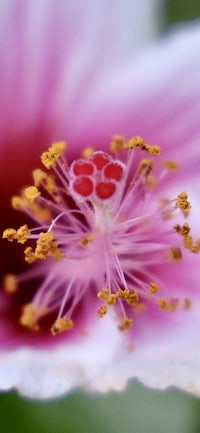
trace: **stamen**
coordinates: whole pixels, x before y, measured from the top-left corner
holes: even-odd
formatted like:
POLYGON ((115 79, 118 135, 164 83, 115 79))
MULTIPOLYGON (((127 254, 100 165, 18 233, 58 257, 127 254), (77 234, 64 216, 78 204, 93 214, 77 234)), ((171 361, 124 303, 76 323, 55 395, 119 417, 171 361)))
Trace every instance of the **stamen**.
POLYGON ((176 172, 178 169, 178 165, 176 161, 168 160, 164 160, 162 163, 164 168, 169 171, 172 172, 176 172))
POLYGON ((32 303, 31 303, 23 306, 22 314, 20 320, 21 325, 25 326, 29 328, 34 331, 39 331, 39 326, 37 322, 37 314, 32 303))
POLYGON ((147 144, 140 136, 134 137, 127 141, 122 136, 114 136, 110 145, 111 154, 101 151, 95 151, 89 147, 83 151, 82 156, 68 165, 64 156, 65 142, 54 143, 47 151, 42 153, 41 160, 47 170, 53 169, 53 176, 40 169, 33 171, 34 185, 24 189, 20 195, 12 198, 12 208, 21 210, 34 219, 35 227, 30 230, 26 224, 17 229, 11 228, 4 230, 2 238, 23 244, 28 240, 32 244, 24 249, 25 261, 30 264, 38 260, 46 260, 40 268, 37 264, 29 274, 16 277, 10 274, 4 278, 4 288, 9 293, 15 293, 19 285, 30 278, 41 278, 42 282, 31 302, 23 306, 20 324, 34 331, 38 331, 43 324, 42 318, 52 313, 57 318, 50 329, 53 336, 73 328, 74 311, 77 318, 77 310, 85 300, 91 297, 101 304, 97 309, 97 315, 101 318, 113 308, 116 313, 120 331, 129 330, 132 326, 134 314, 143 312, 146 307, 151 308, 152 304, 157 305, 161 315, 162 310, 174 312, 180 307, 186 310, 191 308, 191 298, 169 297, 163 282, 153 275, 152 265, 154 269, 161 264, 179 261, 182 257, 181 247, 177 246, 174 238, 179 235, 184 247, 194 253, 200 252, 200 241, 194 242, 190 233, 191 229, 188 223, 175 224, 173 231, 168 220, 181 213, 184 217, 188 216, 191 208, 186 191, 181 192, 175 199, 164 198, 156 209, 148 213, 142 212, 142 204, 155 185, 166 175, 177 170, 176 162, 168 160, 163 162, 162 173, 155 178, 152 173, 155 164, 154 160, 160 151, 159 146, 147 144), (136 154, 141 156, 141 151, 149 155, 138 162, 136 154))
POLYGON ((183 215, 187 216, 191 207, 190 203, 189 203, 187 194, 184 190, 183 192, 179 194, 176 200, 176 205, 183 213, 183 215))
POLYGON ((92 154, 94 151, 95 150, 91 147, 87 147, 83 150, 82 154, 83 158, 89 158, 92 154))
POLYGON ((15 293, 17 291, 18 287, 17 279, 15 275, 11 274, 7 274, 4 278, 3 283, 4 290, 8 293, 15 293))
POLYGON ((117 136, 114 136, 111 142, 110 147, 111 152, 118 152, 122 149, 123 149, 125 145, 125 141, 123 137, 119 135, 115 135, 117 136))
POLYGON ((54 336, 64 331, 68 331, 72 329, 73 327, 73 321, 71 319, 67 318, 59 318, 54 324, 51 328, 51 332, 54 336))
POLYGON ((43 152, 41 156, 41 160, 44 166, 48 169, 55 165, 60 156, 63 154, 66 149, 66 145, 65 142, 59 142, 52 144, 52 145, 48 150, 47 152, 43 152))
POLYGON ((32 204, 37 196, 41 195, 41 194, 36 186, 30 186, 25 189, 25 195, 28 200, 30 200, 30 201, 32 204))
POLYGON ((179 261, 182 257, 182 253, 180 248, 178 247, 172 247, 168 249, 168 252, 170 260, 175 261, 179 261))
POLYGON ((158 287, 156 283, 155 282, 151 282, 149 286, 148 291, 150 294, 154 294, 158 292, 158 287))
POLYGON ((125 317, 119 326, 119 330, 122 331, 123 331, 127 330, 131 328, 133 324, 133 320, 131 318, 125 317))
POLYGON ((107 312, 107 308, 106 305, 102 305, 98 310, 98 315, 99 317, 103 317, 107 312))

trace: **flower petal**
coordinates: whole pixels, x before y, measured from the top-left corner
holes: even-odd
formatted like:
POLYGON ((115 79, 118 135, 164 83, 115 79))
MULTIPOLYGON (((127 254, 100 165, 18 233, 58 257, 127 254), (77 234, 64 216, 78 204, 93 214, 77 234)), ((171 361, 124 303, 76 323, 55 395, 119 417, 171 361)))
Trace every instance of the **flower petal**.
POLYGON ((20 2, 10 0, 1 2, 0 9, 0 32, 1 38, 4 42, 0 48, 1 70, 0 74, 1 90, 1 134, 9 132, 12 125, 12 131, 24 131, 48 119, 48 126, 51 130, 59 120, 60 115, 67 125, 72 111, 75 120, 75 113, 72 105, 80 101, 80 94, 87 95, 86 88, 103 73, 122 62, 155 33, 157 19, 157 0, 127 1, 119 0, 116 5, 115 0, 86 0, 83 5, 79 0, 71 1, 60 0, 57 4, 54 0, 34 1, 19 0, 20 2), (65 114, 61 109, 65 109, 65 114))
MULTIPOLYGON (((177 157, 181 155, 184 165, 192 160, 197 169, 198 163, 195 158, 199 156, 199 148, 198 144, 200 131, 199 124, 200 90, 199 72, 200 68, 199 48, 200 38, 200 21, 183 27, 166 36, 144 53, 130 60, 129 65, 124 65, 105 79, 96 90, 95 94, 88 103, 88 108, 85 112, 85 120, 88 116, 88 122, 94 127, 90 129, 91 138, 97 128, 98 129, 99 142, 105 141, 106 137, 119 133, 126 136, 135 135, 140 135, 150 142, 160 144, 165 157, 177 157), (90 110, 90 117, 87 115, 90 110)), ((82 123, 82 129, 78 132, 83 134, 89 129, 87 121, 82 123)))
POLYGON ((47 350, 37 350, 26 347, 10 352, 1 355, 0 360, 0 379, 1 389, 7 390, 14 386, 17 389, 24 395, 39 399, 48 398, 52 398, 63 394, 78 386, 85 387, 89 383, 91 384, 94 378, 108 365, 110 370, 110 363, 118 347, 120 337, 111 321, 106 318, 102 321, 97 319, 96 323, 92 323, 87 335, 81 336, 79 341, 61 345, 50 352, 47 350))

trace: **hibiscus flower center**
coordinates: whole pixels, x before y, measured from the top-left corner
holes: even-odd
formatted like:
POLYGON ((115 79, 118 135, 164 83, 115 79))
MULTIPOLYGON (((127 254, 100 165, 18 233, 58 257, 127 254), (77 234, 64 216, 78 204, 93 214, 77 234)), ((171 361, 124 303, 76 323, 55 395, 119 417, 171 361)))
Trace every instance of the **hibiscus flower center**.
POLYGON ((82 156, 68 165, 64 155, 66 147, 64 142, 55 143, 41 155, 41 160, 47 171, 38 169, 33 172, 34 185, 25 188, 21 195, 12 199, 13 208, 24 212, 35 221, 35 226, 31 228, 26 224, 17 229, 9 228, 4 231, 3 238, 23 244, 29 242, 24 251, 25 261, 29 264, 34 263, 33 268, 16 276, 7 274, 4 284, 6 292, 15 293, 20 285, 25 282, 40 279, 42 280, 32 300, 22 307, 20 323, 34 331, 39 331, 43 318, 53 314, 55 317, 50 329, 53 335, 72 328, 80 305, 86 303, 93 309, 94 304, 100 319, 107 313, 114 314, 120 330, 131 329, 134 319, 134 315, 146 308, 173 311, 179 308, 189 309, 191 305, 190 298, 183 296, 173 296, 172 291, 167 291, 157 269, 166 263, 178 263, 182 258, 182 247, 194 253, 200 252, 200 243, 193 241, 188 222, 172 224, 172 218, 178 216, 187 217, 191 208, 186 192, 181 192, 175 199, 163 198, 158 204, 152 192, 167 171, 174 171, 178 168, 174 161, 162 161, 162 171, 157 176, 153 176, 154 162, 160 152, 159 146, 146 144, 142 138, 135 137, 126 142, 123 137, 117 136, 112 139, 109 152, 95 151, 90 148, 85 149, 82 156), (52 169, 52 174, 47 173, 52 169))

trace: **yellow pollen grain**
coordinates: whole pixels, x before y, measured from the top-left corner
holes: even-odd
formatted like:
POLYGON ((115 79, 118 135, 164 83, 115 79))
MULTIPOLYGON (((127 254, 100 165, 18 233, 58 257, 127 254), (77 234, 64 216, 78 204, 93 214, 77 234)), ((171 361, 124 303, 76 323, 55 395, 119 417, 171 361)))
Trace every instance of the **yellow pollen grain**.
POLYGON ((151 172, 152 170, 154 165, 152 160, 148 159, 142 159, 140 162, 138 172, 139 170, 139 174, 145 174, 143 175, 148 176, 151 172))
POLYGON ((54 336, 62 332, 70 330, 73 328, 73 321, 69 318, 60 318, 56 320, 56 321, 51 328, 51 332, 54 336))
POLYGON ((182 253, 180 248, 178 247, 170 247, 167 252, 168 252, 168 256, 170 260, 175 261, 179 261, 182 257, 182 253))
POLYGON ((57 161, 61 155, 62 155, 66 148, 66 146, 65 142, 56 142, 58 143, 53 143, 49 149, 48 150, 48 151, 42 153, 41 157, 41 161, 46 168, 49 169, 56 164, 57 161))
POLYGON ((29 303, 29 304, 24 305, 22 310, 22 314, 20 318, 20 324, 29 328, 34 331, 38 331, 39 330, 39 326, 37 322, 36 312, 34 307, 33 304, 29 303))
POLYGON ((31 187, 27 187, 24 191, 25 197, 32 203, 34 202, 35 198, 39 196, 40 194, 41 196, 41 194, 36 186, 29 186, 31 187))
POLYGON ((108 296, 108 290, 109 289, 105 288, 103 289, 97 293, 97 297, 105 301, 107 300, 108 296))
POLYGON ((167 170, 171 172, 176 172, 178 169, 178 165, 176 161, 168 160, 164 160, 162 163, 163 167, 167 170))
POLYGON ((48 255, 51 255, 55 260, 59 260, 63 258, 62 254, 59 250, 55 242, 54 241, 54 233, 52 232, 46 232, 48 233, 41 232, 37 241, 36 242, 35 257, 39 259, 46 259, 48 255))
POLYGON ((24 251, 24 256, 25 256, 24 258, 26 262, 30 264, 31 263, 33 263, 36 259, 36 257, 33 251, 32 247, 28 246, 30 247, 27 247, 24 251))
POLYGON ((183 215, 188 215, 189 211, 191 208, 191 204, 189 203, 187 193, 184 191, 178 195, 175 204, 176 202, 176 206, 182 211, 183 215))
POLYGON ((115 294, 110 294, 107 299, 106 301, 108 305, 115 305, 116 303, 117 295, 115 294))
POLYGON ((191 229, 190 228, 189 224, 188 223, 184 223, 182 227, 180 224, 176 224, 174 227, 175 231, 179 234, 183 236, 185 236, 189 234, 191 229))
POLYGON ((131 149, 135 147, 137 147, 141 149, 141 150, 151 154, 154 156, 157 156, 160 152, 160 147, 155 145, 150 145, 145 142, 141 137, 138 136, 131 138, 129 141, 124 144, 124 148, 131 149))
POLYGON ((125 143, 124 137, 119 135, 117 135, 113 137, 110 145, 110 151, 115 153, 118 152, 124 147, 125 143))
POLYGON ((87 147, 83 150, 82 155, 83 158, 87 158, 89 157, 93 154, 94 150, 92 147, 87 147))
POLYGON ((116 294, 119 298, 125 301, 130 305, 133 305, 138 302, 139 298, 137 293, 133 290, 131 291, 127 289, 123 289, 125 290, 118 290, 116 294))
POLYGON ((7 228, 9 229, 5 229, 3 232, 2 239, 6 239, 10 242, 14 242, 12 241, 17 239, 17 232, 16 230, 12 228, 7 228))
POLYGON ((94 234, 91 233, 91 234, 87 236, 83 239, 80 241, 79 240, 79 245, 81 245, 83 247, 87 246, 89 242, 91 242, 94 238, 94 234))
POLYGON ((27 224, 26 224, 22 226, 17 230, 16 236, 17 242, 23 244, 27 241, 30 235, 30 232, 28 228, 27 224))
POLYGON ((104 316, 107 312, 107 306, 106 305, 102 305, 102 307, 101 305, 97 312, 98 313, 98 317, 100 317, 100 318, 104 316))
POLYGON ((56 186, 56 185, 52 176, 46 174, 43 170, 39 169, 37 169, 33 171, 33 177, 35 186, 37 187, 42 183, 43 183, 47 191, 51 194, 55 193, 57 189, 56 186))
POLYGON ((158 292, 158 287, 156 283, 155 282, 151 282, 149 285, 148 291, 150 294, 154 294, 158 292))
POLYGON ((167 308, 167 303, 165 299, 161 299, 157 300, 157 303, 160 310, 163 310, 167 308))
POLYGON ((123 331, 127 330, 131 328, 133 324, 133 320, 131 318, 125 317, 122 321, 119 326, 119 330, 122 331, 123 331))
POLYGON ((23 198, 19 196, 13 196, 11 200, 11 204, 13 208, 13 209, 18 210, 25 206, 26 206, 26 200, 23 198))
POLYGON ((14 293, 16 292, 18 288, 17 279, 15 275, 11 274, 7 274, 4 278, 3 283, 4 290, 8 293, 14 293))

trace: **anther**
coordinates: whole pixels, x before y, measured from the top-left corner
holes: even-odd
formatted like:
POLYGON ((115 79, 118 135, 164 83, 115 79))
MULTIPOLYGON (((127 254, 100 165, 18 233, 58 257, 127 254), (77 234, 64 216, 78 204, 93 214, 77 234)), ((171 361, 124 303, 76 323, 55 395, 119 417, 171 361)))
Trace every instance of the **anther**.
POLYGON ((178 247, 170 247, 168 250, 168 254, 170 259, 173 261, 179 261, 182 257, 182 253, 180 248, 178 247))
POLYGON ((11 274, 7 274, 4 278, 3 283, 4 290, 8 293, 15 293, 17 291, 18 287, 17 279, 15 275, 11 274))
POLYGON ((60 318, 56 320, 56 321, 51 328, 51 332, 54 336, 58 334, 59 333, 66 331, 71 330, 73 326, 73 321, 69 318, 60 318))
POLYGON ((103 317, 107 312, 107 306, 106 305, 102 305, 98 310, 98 315, 99 317, 103 317))
POLYGON ((27 187, 24 192, 25 192, 25 197, 29 200, 31 201, 29 202, 33 203, 36 197, 40 196, 41 194, 36 186, 29 186, 31 187, 27 187))
POLYGON ((48 151, 42 153, 41 158, 41 160, 44 166, 48 169, 55 165, 60 156, 61 156, 66 149, 66 145, 65 142, 59 142, 52 144, 52 145, 48 150, 48 151))
POLYGON ((122 321, 119 326, 119 330, 122 331, 128 330, 132 327, 133 323, 133 320, 131 318, 125 317, 122 321))
POLYGON ((149 286, 148 291, 150 294, 154 294, 158 292, 158 287, 156 283, 154 282, 150 282, 149 286))

